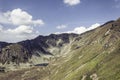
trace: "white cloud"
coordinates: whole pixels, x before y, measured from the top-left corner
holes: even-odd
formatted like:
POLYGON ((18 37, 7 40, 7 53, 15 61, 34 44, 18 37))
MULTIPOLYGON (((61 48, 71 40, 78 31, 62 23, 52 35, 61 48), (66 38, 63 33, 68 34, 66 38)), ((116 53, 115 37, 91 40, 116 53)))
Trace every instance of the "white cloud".
POLYGON ((100 26, 100 24, 98 23, 96 23, 87 28, 87 31, 90 30, 94 29, 100 26))
POLYGON ((63 2, 68 5, 71 6, 78 5, 80 2, 80 0, 64 0, 63 2))
POLYGON ((79 27, 77 27, 72 31, 68 31, 68 33, 75 33, 80 34, 85 32, 96 28, 100 26, 100 24, 98 23, 96 23, 94 24, 89 27, 88 28, 83 26, 79 27))
POLYGON ((15 10, 4 12, 6 13, 1 13, 0 16, 0 20, 1 18, 0 23, 8 23, 6 24, 10 23, 8 24, 19 25, 43 25, 44 24, 43 20, 39 19, 37 20, 33 20, 33 19, 32 15, 31 15, 25 11, 24 11, 19 8, 17 9, 13 9, 15 10))
POLYGON ((6 17, 5 17, 3 13, 0 12, 0 23, 4 23, 2 24, 6 23, 4 24, 10 24, 10 23, 6 17))
POLYGON ((85 32, 96 28, 100 26, 100 25, 101 24, 97 23, 95 24, 94 24, 89 27, 88 28, 83 26, 79 27, 77 27, 72 31, 68 31, 68 33, 75 33, 80 34, 85 32))
POLYGON ((65 25, 60 25, 55 28, 59 29, 63 29, 68 27, 65 25))
POLYGON ((86 32, 88 30, 84 27, 83 26, 79 27, 74 28, 74 30, 72 31, 67 31, 67 33, 75 33, 80 34, 86 32))
POLYGON ((8 29, 7 32, 15 34, 29 34, 33 32, 33 27, 22 25, 14 29, 8 29))
POLYGON ((80 26, 82 27, 76 27, 71 31, 60 32, 56 32, 55 34, 66 33, 73 33, 80 34, 85 32, 96 28, 100 26, 100 24, 98 23, 96 23, 92 25, 89 27, 80 26))
POLYGON ((3 27, 4 26, 0 25, 0 33, 2 31, 3 27))
POLYGON ((39 35, 38 31, 36 31, 32 28, 34 27, 22 25, 20 26, 16 27, 18 28, 10 29, 6 29, 6 30, 0 27, 0 34, 1 38, 0 36, 0 41, 12 42, 16 42, 28 39, 31 39, 37 37, 39 35))
POLYGON ((41 19, 33 20, 33 19, 32 15, 31 15, 25 11, 22 10, 18 8, 19 9, 15 9, 11 11, 3 12, 5 13, 1 12, 0 13, 0 41, 12 42, 16 42, 28 39, 30 39, 34 38, 39 35, 39 31, 35 30, 35 27, 33 26, 39 26, 44 24, 44 23, 41 19), (13 28, 6 28, 5 26, 9 27, 9 25, 15 27, 13 28), (4 27, 1 25, 5 25, 4 27))

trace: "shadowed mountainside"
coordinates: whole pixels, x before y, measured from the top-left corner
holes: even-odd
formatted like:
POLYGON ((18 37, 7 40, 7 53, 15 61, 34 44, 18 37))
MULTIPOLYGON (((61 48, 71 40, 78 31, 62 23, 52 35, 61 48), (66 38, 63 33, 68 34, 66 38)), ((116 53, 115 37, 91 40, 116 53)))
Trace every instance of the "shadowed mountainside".
POLYGON ((1 48, 0 53, 0 61, 3 65, 7 66, 8 65, 12 65, 13 67, 13 63, 15 66, 19 66, 21 62, 22 63, 29 64, 29 66, 38 64, 48 62, 50 57, 53 57, 57 55, 60 55, 61 47, 63 47, 67 44, 69 44, 72 40, 73 39, 79 35, 75 34, 62 34, 58 35, 52 34, 48 36, 39 36, 36 38, 31 40, 27 40, 16 43, 10 43, 10 44, 3 42, 0 43, 1 48), (51 48, 54 48, 54 50, 51 50, 51 48))

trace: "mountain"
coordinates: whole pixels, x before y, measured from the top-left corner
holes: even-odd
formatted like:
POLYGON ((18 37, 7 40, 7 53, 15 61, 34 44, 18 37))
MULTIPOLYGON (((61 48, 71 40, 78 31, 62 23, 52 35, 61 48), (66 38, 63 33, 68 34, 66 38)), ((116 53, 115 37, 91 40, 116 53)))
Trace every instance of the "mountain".
POLYGON ((61 52, 61 48, 65 46, 65 45, 70 43, 72 39, 78 36, 77 34, 63 34, 55 35, 57 34, 52 34, 48 36, 39 36, 36 38, 32 40, 27 40, 16 43, 7 43, 1 42, 1 47, 0 58, 0 62, 2 63, 1 65, 8 68, 8 66, 12 68, 13 70, 13 66, 15 69, 16 65, 18 67, 20 67, 18 66, 23 67, 23 63, 25 67, 28 67, 36 65, 43 63, 48 63, 50 57, 53 57, 57 55, 59 56, 61 52))
POLYGON ((10 44, 11 43, 1 42, 0 43, 0 50, 4 47, 10 44))
POLYGON ((58 62, 60 63, 55 62, 56 66, 53 67, 56 67, 54 71, 50 74, 56 73, 55 74, 51 76, 51 80, 119 80, 120 78, 120 72, 119 74, 120 68, 120 61, 119 63, 120 57, 120 19, 113 21, 108 22, 101 26, 93 30, 82 34, 77 38, 73 42, 71 46, 71 48, 72 48, 70 52, 66 57, 61 60, 61 58, 58 62), (76 48, 77 45, 77 50, 76 48))
MULTIPOLYGON (((4 50, 9 48, 11 52, 12 53, 8 56, 15 55, 16 55, 20 58, 17 58, 19 64, 24 63, 31 63, 28 61, 32 61, 32 63, 39 64, 41 64, 34 60, 40 59, 49 55, 50 55, 47 62, 50 64, 46 66, 33 66, 30 68, 23 69, 14 71, 10 71, 3 73, 1 73, 0 78, 2 80, 7 80, 9 77, 9 80, 59 80, 119 80, 120 78, 120 28, 120 18, 118 19, 113 21, 113 20, 106 23, 93 30, 85 32, 85 33, 79 35, 75 34, 60 34, 58 35, 52 34, 48 36, 39 36, 33 40, 29 40, 16 43, 8 45, 3 47, 2 50, 1 56, 4 55, 2 58, 4 58, 7 63, 9 61, 14 62, 6 55, 10 54, 5 50, 5 53, 4 50), (15 53, 12 52, 16 51, 15 52, 15 53)), ((16 63, 17 65, 17 60, 16 63)))

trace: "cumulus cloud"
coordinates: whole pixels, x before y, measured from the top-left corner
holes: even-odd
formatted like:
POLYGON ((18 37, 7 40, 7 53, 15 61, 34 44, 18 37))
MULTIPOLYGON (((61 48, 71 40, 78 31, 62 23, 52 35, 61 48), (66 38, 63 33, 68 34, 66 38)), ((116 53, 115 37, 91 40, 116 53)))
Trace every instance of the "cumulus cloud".
POLYGON ((61 32, 57 32, 54 34, 67 33, 73 33, 80 34, 85 32, 96 28, 100 26, 100 24, 98 23, 96 23, 92 25, 89 27, 80 26, 82 27, 75 27, 74 29, 70 31, 61 32))
POLYGON ((14 10, 3 13, 1 13, 0 20, 1 18, 0 23, 4 23, 16 25, 43 25, 44 24, 43 20, 39 19, 37 20, 33 20, 33 19, 32 15, 31 15, 25 11, 24 11, 19 8, 18 9, 14 9, 14 10))
POLYGON ((17 34, 29 34, 33 32, 33 27, 22 25, 14 29, 8 29, 7 31, 8 33, 17 34))
POLYGON ((10 24, 10 23, 6 17, 3 15, 5 14, 0 12, 0 23, 4 23, 2 24, 6 23, 4 24, 10 24))
POLYGON ((98 23, 96 23, 94 24, 89 27, 88 28, 83 26, 74 28, 74 30, 73 31, 69 31, 66 33, 75 33, 80 34, 85 32, 96 28, 100 26, 100 24, 98 23))
POLYGON ((0 33, 2 31, 3 27, 4 26, 0 25, 0 33))
POLYGON ((80 2, 80 0, 64 0, 63 2, 68 5, 71 6, 78 5, 80 2))
POLYGON ((87 31, 94 29, 100 26, 100 24, 98 23, 96 23, 87 28, 87 31))
POLYGON ((34 38, 39 35, 38 32, 33 29, 33 27, 29 26, 22 25, 20 26, 16 27, 18 28, 10 29, 4 29, 0 27, 0 34, 1 38, 0 36, 0 41, 14 42, 22 41, 23 40, 30 39, 34 38))
POLYGON ((39 35, 39 31, 35 30, 35 26, 39 26, 44 24, 44 23, 41 19, 33 20, 33 19, 32 15, 31 15, 25 11, 22 10, 18 8, 19 9, 15 9, 11 11, 9 11, 2 13, 0 11, 0 41, 12 42, 16 42, 28 39, 31 39, 37 37, 39 35), (14 26, 11 28, 8 26, 14 26), (7 27, 5 27, 6 25, 7 27))
POLYGON ((75 29, 71 31, 67 31, 67 33, 73 33, 80 34, 86 32, 88 30, 84 27, 83 26, 79 27, 73 28, 75 29))
POLYGON ((55 28, 59 29, 63 29, 68 27, 65 25, 60 25, 55 28))

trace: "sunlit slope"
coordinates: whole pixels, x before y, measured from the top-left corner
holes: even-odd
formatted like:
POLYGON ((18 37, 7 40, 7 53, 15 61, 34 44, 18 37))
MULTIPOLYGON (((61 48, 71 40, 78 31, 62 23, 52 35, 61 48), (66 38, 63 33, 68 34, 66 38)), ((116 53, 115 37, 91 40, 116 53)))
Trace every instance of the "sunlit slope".
POLYGON ((71 47, 71 51, 65 57, 61 59, 57 62, 55 62, 56 64, 53 69, 52 75, 51 76, 51 80, 119 80, 120 78, 120 41, 120 23, 118 19, 117 21, 113 22, 114 21, 109 22, 94 30, 83 34, 77 38, 75 40, 72 44, 71 47), (54 69, 55 67, 55 71, 54 69))

